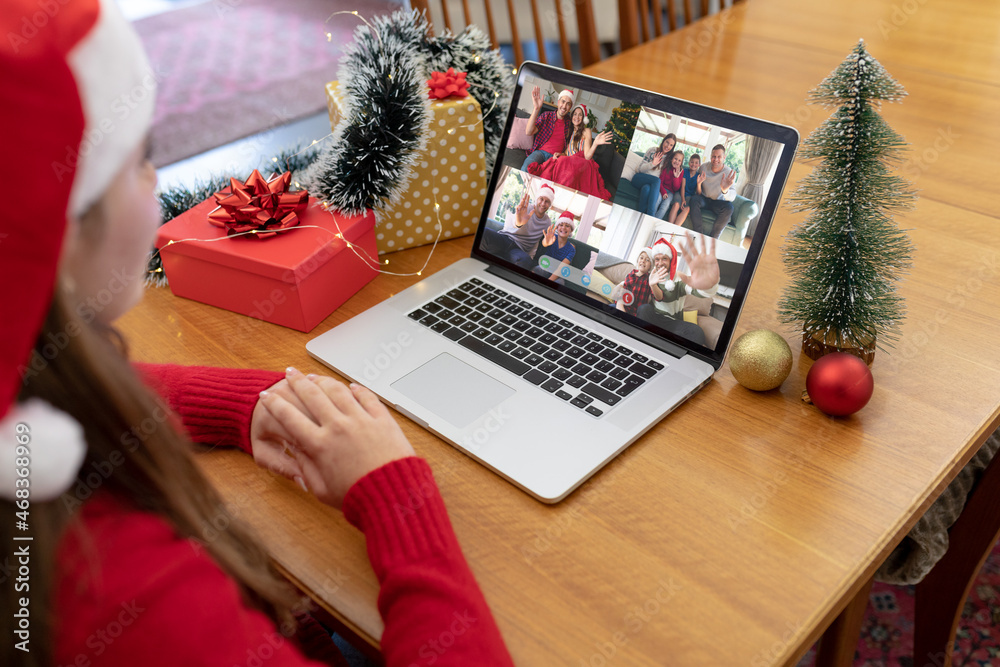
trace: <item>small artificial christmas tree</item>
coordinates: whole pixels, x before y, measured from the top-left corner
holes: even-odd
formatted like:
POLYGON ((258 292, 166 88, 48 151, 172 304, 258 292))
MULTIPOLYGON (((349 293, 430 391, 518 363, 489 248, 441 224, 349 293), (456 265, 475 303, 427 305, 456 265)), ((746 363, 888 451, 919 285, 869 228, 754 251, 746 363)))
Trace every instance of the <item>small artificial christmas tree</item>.
POLYGON ((868 52, 861 40, 846 60, 810 93, 809 101, 837 108, 835 112, 803 142, 801 157, 820 160, 817 168, 801 181, 791 198, 792 210, 809 212, 808 218, 789 233, 783 259, 793 279, 780 301, 778 312, 783 323, 800 325, 805 353, 814 359, 836 349, 853 352, 870 363, 876 349, 895 339, 905 310, 895 284, 910 265, 911 244, 907 235, 893 224, 890 214, 910 207, 916 195, 907 181, 889 172, 888 165, 898 161, 906 143, 876 112, 882 101, 898 101, 907 93, 868 52))
POLYGON ((602 131, 612 131, 612 144, 616 152, 623 156, 627 157, 630 144, 638 119, 641 106, 623 102, 620 106, 615 108, 602 131))

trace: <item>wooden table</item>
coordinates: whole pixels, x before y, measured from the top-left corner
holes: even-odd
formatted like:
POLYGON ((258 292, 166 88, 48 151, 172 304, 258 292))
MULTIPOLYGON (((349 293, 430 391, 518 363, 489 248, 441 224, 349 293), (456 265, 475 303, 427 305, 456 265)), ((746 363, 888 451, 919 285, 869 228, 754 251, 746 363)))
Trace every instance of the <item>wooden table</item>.
MULTIPOLYGON (((917 246, 913 270, 900 289, 909 309, 900 343, 890 355, 879 351, 873 369, 877 389, 868 407, 849 419, 829 419, 799 400, 809 363, 773 311, 787 279, 779 258, 783 237, 800 216, 780 210, 736 334, 763 327, 787 332, 797 362, 781 389, 758 395, 742 388, 724 366, 712 383, 561 504, 540 504, 402 417, 398 417, 415 448, 434 468, 460 540, 518 665, 791 665, 810 646, 994 428, 1000 414, 1000 293, 996 180, 1000 169, 1000 139, 994 123, 1000 110, 1000 5, 969 0, 803 2, 799 0, 753 0, 589 69, 592 74, 791 124, 805 136, 829 111, 802 104, 807 92, 841 62, 859 38, 911 94, 902 104, 886 107, 884 117, 914 146, 903 172, 922 190, 917 209, 899 218, 917 246)), ((339 515, 235 452, 215 451, 203 457, 205 467, 236 513, 255 527, 288 577, 363 638, 375 644, 382 628, 375 606, 377 584, 365 557, 363 539, 339 515)), ((143 304, 121 322, 137 359, 280 369, 288 365, 322 373, 304 350, 305 341, 409 285, 415 279, 380 276, 309 335, 266 324, 151 290, 143 304)), ((467 238, 441 245, 432 259, 431 271, 468 253, 471 241, 467 238)), ((391 270, 418 270, 428 250, 424 247, 388 256, 391 270)), ((795 165, 790 183, 801 180, 810 167, 795 165)))

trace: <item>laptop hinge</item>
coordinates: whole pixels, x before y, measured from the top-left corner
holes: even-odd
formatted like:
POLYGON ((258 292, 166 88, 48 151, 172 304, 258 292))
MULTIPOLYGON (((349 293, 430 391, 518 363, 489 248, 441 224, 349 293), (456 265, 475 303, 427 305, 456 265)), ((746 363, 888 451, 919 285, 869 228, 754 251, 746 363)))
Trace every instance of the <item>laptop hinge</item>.
MULTIPOLYGON (((501 266, 489 264, 486 271, 512 283, 541 297, 555 302, 564 307, 587 317, 621 333, 677 358, 692 353, 680 346, 653 335, 640 329, 630 326, 614 317, 590 307, 557 291, 540 286, 534 281, 528 279, 501 266)), ((704 358, 699 355, 694 355, 700 358, 704 358)))

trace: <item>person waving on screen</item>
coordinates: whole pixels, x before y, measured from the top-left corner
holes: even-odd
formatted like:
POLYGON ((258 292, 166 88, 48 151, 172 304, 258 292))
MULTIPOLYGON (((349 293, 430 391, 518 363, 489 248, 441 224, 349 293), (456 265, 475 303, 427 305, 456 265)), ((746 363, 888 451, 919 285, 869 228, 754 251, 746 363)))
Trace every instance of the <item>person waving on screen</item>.
POLYGON ((690 215, 695 231, 703 233, 704 222, 702 216, 702 207, 711 210, 717 217, 709 235, 714 238, 719 238, 734 213, 733 201, 736 195, 734 184, 737 178, 737 172, 725 164, 725 147, 719 144, 712 148, 709 164, 701 166, 697 181, 700 192, 692 197, 690 203, 690 215))

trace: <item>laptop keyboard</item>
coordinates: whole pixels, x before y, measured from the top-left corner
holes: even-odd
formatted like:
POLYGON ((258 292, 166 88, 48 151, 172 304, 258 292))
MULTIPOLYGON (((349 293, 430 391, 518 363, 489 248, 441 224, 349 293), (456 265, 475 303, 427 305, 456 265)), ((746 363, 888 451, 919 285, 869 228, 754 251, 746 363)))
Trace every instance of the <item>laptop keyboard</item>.
POLYGON ((408 317, 595 417, 601 416, 666 367, 623 345, 564 319, 540 306, 515 296, 478 278, 473 278, 409 313, 408 317))

